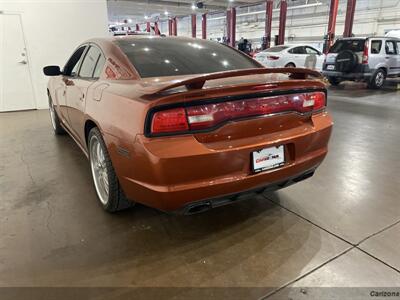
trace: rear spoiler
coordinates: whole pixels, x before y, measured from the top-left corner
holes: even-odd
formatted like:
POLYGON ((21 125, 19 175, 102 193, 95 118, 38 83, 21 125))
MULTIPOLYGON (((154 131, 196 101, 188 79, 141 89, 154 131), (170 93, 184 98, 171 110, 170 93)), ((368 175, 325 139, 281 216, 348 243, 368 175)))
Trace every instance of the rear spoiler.
POLYGON ((155 94, 175 88, 179 87, 184 86, 189 90, 197 89, 201 89, 204 85, 206 81, 224 78, 244 76, 247 75, 272 74, 289 74, 292 79, 307 79, 308 76, 310 76, 318 78, 322 78, 322 74, 317 71, 309 69, 303 68, 253 68, 249 69, 233 70, 230 71, 214 73, 206 74, 198 76, 184 80, 175 82, 171 84, 157 86, 153 89, 148 89, 146 94, 150 95, 155 94))

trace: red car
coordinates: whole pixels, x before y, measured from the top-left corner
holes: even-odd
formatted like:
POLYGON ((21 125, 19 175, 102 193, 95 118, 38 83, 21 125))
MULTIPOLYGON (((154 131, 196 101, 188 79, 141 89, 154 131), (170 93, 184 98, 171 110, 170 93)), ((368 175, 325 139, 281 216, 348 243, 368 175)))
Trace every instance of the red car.
POLYGON ((144 36, 129 36, 89 40, 78 47, 61 71, 58 66, 44 67, 44 74, 51 76, 48 86, 50 113, 54 130, 58 134, 68 132, 89 159, 95 188, 103 209, 111 212, 128 207, 137 202, 166 211, 175 211, 190 214, 237 201, 242 194, 282 188, 310 177, 325 157, 332 128, 332 119, 326 111, 327 92, 318 72, 299 68, 267 69, 248 56, 232 48, 211 41, 187 38, 144 36))

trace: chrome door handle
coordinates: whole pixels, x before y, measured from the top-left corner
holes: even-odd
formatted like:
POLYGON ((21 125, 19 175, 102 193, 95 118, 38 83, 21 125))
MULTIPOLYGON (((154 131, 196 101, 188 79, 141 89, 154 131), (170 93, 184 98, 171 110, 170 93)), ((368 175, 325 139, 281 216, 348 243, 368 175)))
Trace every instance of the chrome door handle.
POLYGON ((27 64, 27 61, 26 60, 22 60, 22 61, 17 62, 20 64, 27 64))

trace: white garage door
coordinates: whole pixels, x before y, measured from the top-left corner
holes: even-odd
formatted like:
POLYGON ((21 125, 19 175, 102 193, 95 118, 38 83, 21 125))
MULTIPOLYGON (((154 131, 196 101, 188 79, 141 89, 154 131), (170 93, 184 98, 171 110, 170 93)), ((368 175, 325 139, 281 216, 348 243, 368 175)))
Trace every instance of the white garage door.
POLYGON ((28 55, 25 44, 20 15, 14 14, 5 14, 0 14, 0 111, 11 111, 32 109, 36 108, 29 69, 29 62, 28 55))

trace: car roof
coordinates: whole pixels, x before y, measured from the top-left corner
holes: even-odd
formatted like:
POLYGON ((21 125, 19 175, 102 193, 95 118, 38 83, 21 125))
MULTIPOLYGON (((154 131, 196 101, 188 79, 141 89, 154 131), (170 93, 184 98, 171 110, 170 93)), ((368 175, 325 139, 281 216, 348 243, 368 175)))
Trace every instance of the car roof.
POLYGON ((395 37, 381 36, 371 36, 369 37, 346 37, 338 38, 338 40, 351 40, 374 39, 391 39, 400 40, 400 38, 395 37))
POLYGON ((141 34, 128 35, 116 36, 97 38, 90 39, 86 41, 86 43, 90 42, 99 43, 111 43, 115 42, 119 40, 124 40, 131 41, 147 39, 173 39, 187 41, 191 41, 195 38, 187 37, 169 36, 161 35, 157 35, 145 33, 139 33, 141 34))
POLYGON ((82 44, 94 43, 101 47, 103 50, 113 48, 118 46, 115 42, 123 40, 134 43, 134 41, 149 39, 174 39, 178 41, 188 42, 192 42, 195 40, 199 40, 207 42, 212 42, 217 43, 216 41, 206 40, 189 37, 167 36, 163 35, 145 34, 139 34, 135 35, 131 35, 113 36, 97 38, 93 38, 85 41, 82 44))
POLYGON ((314 48, 316 48, 316 47, 310 44, 288 44, 285 46, 287 46, 291 48, 296 47, 306 46, 314 48))
POLYGON ((270 47, 270 48, 283 47, 291 48, 296 47, 307 46, 311 47, 316 48, 316 47, 310 44, 286 44, 282 45, 278 45, 270 47))

